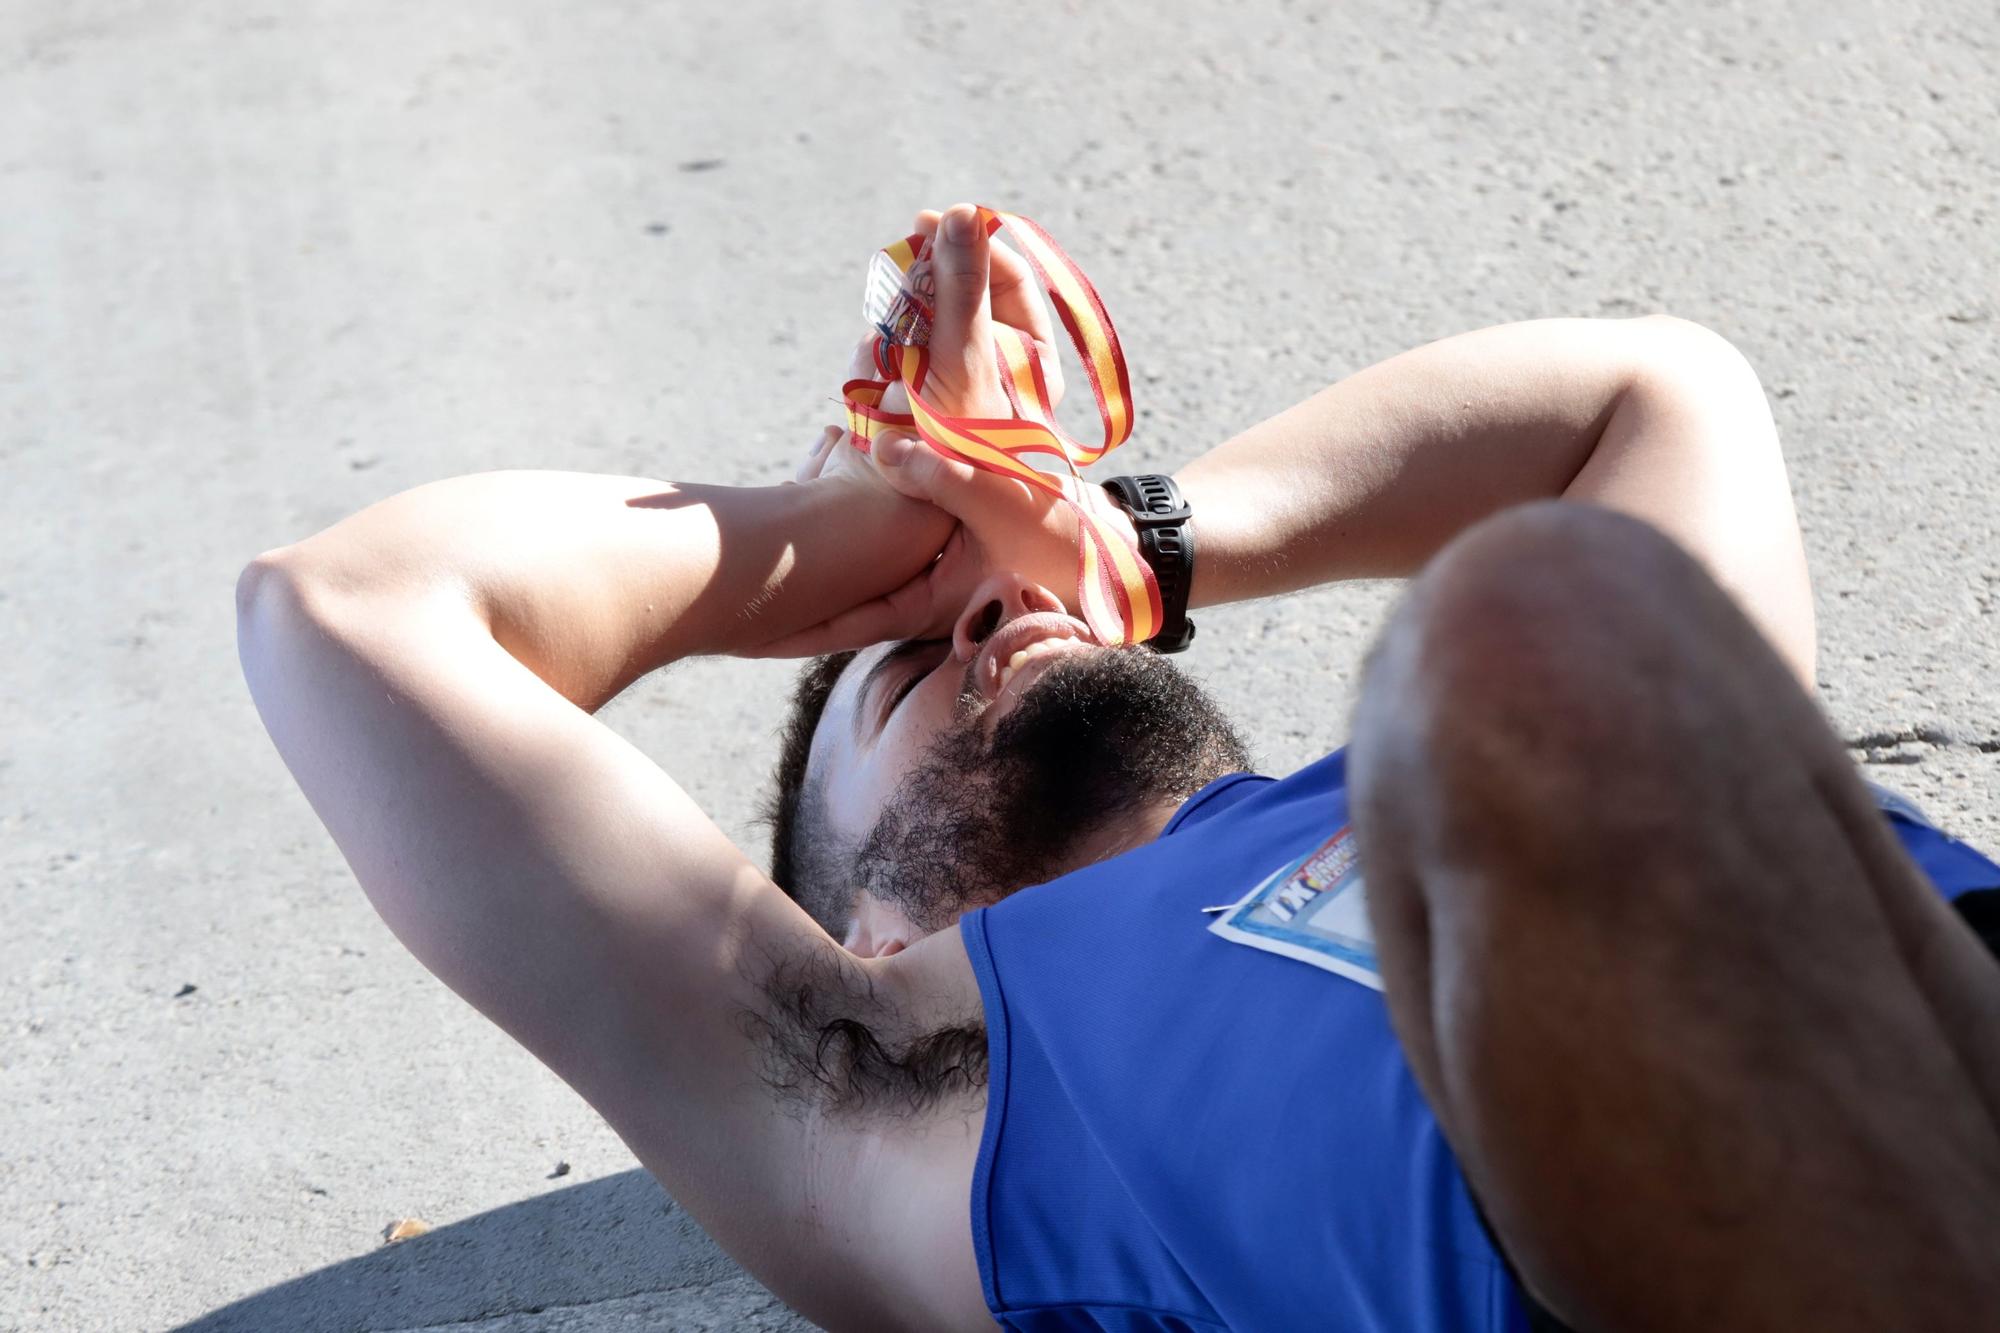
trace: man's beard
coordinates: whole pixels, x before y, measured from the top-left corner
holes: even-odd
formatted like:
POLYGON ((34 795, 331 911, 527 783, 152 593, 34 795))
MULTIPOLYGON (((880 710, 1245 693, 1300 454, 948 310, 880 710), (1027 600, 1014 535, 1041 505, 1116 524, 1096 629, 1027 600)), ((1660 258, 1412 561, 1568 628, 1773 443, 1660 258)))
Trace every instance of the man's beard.
POLYGON ((958 717, 908 776, 856 853, 857 887, 898 908, 922 931, 939 931, 964 911, 1074 869, 1089 839, 1166 802, 1178 803, 1215 778, 1250 766, 1244 743, 1213 701, 1183 673, 1152 651, 1133 649, 1082 653, 1050 663, 988 738, 981 732, 975 694, 962 695, 958 717))

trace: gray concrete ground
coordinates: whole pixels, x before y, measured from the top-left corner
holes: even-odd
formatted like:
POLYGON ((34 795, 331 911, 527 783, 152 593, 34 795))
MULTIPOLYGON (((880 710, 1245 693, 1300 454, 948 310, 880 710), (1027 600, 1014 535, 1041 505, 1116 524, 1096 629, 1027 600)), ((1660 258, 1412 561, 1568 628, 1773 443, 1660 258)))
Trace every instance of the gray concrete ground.
MULTIPOLYGON (((757 482, 781 479, 829 406, 854 325, 862 263, 917 207, 978 198, 1041 219, 1097 279, 1127 341, 1142 413, 1123 466, 1168 467, 1345 372, 1433 336, 1526 315, 1674 310, 1727 332, 1761 368, 1786 439, 1818 581, 1825 704, 1861 760, 1969 837, 2000 844, 2000 504, 1995 15, 1989 3, 1496 3, 921 5, 347 0, 9 0, 0 15, 0 833, 8 908, 0 942, 0 1328, 64 1331, 478 1328, 482 1333, 795 1326, 675 1209, 577 1099, 408 961, 370 911, 261 733, 233 659, 231 583, 243 561, 401 487, 463 471, 529 465, 757 482), (409 1215, 437 1230, 384 1247, 384 1225, 409 1215)), ((1340 741, 1355 669, 1388 591, 1358 586, 1209 616, 1193 659, 1282 771, 1340 741)), ((643 684, 609 714, 749 839, 785 667, 704 662, 643 684)))

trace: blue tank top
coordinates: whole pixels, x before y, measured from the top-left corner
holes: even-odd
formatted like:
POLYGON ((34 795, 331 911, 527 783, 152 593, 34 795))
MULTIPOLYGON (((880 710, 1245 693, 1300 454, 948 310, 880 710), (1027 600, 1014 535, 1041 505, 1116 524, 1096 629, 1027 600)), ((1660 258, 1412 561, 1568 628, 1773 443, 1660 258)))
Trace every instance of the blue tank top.
MULTIPOLYGON (((971 1199, 973 1239, 986 1303, 1003 1327, 1019 1330, 1341 1330, 1345 1333, 1526 1329, 1518 1292, 1476 1213, 1457 1165, 1399 1050, 1380 991, 1331 972, 1212 933, 1213 912, 1320 849, 1348 822, 1343 752, 1281 781, 1246 773, 1220 779, 1189 799, 1154 843, 965 915, 960 928, 984 1001, 992 1074, 971 1199)), ((1932 829, 1911 807, 1884 802, 1885 811, 1913 857, 1947 896, 2000 883, 2000 867, 1932 829)))

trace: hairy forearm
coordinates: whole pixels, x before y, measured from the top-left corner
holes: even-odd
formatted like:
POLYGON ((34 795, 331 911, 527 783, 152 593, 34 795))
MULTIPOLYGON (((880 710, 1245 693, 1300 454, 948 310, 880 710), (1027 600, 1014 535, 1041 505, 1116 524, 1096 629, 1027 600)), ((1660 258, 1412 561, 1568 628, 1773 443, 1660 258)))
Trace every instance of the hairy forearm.
POLYGON ((1558 497, 1592 502, 1643 519, 1678 541, 1736 598, 1810 690, 1816 667, 1814 618, 1805 558, 1775 425, 1754 371, 1726 340, 1686 321, 1655 317, 1621 321, 1547 320, 1493 328, 1430 344, 1365 370, 1203 456, 1179 476, 1196 516, 1198 551, 1193 600, 1198 605, 1263 596, 1341 579, 1410 576, 1464 529, 1508 506, 1558 497))
POLYGON ((1266 595, 1338 579, 1409 576, 1457 533, 1500 508, 1563 494, 1601 443, 1630 391, 1673 338, 1658 336, 1678 322, 1549 320, 1481 330, 1427 345, 1361 371, 1209 452, 1178 477, 1196 512, 1201 554, 1194 591, 1198 605, 1266 595))
POLYGON ((389 605, 422 601, 477 617, 504 648, 576 704, 593 710, 646 672, 686 656, 744 651, 824 617, 829 606, 844 606, 879 593, 916 573, 928 557, 911 503, 844 480, 757 488, 672 485, 643 479, 560 473, 492 473, 437 482, 390 498, 292 547, 259 558, 257 574, 277 573, 308 591, 321 615, 360 622, 389 605))
POLYGON ((1194 597, 1202 604, 1265 595, 1343 578, 1408 576, 1457 532, 1500 507, 1559 494, 1583 465, 1630 378, 1632 362, 1591 324, 1556 321, 1479 331, 1427 345, 1363 370, 1213 450, 1183 471, 1179 479, 1197 514, 1201 552, 1194 597))

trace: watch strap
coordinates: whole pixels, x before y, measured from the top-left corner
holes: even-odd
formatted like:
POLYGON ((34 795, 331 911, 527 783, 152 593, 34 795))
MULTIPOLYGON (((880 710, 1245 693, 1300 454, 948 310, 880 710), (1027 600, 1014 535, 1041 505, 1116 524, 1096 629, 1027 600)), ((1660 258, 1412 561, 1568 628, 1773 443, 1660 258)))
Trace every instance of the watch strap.
POLYGON ((1182 652, 1193 640, 1196 626, 1187 614, 1195 552, 1192 512, 1175 481, 1164 473, 1117 476, 1104 481, 1103 486, 1132 519, 1142 556, 1153 573, 1160 593, 1162 615, 1160 631, 1148 644, 1160 653, 1182 652))

